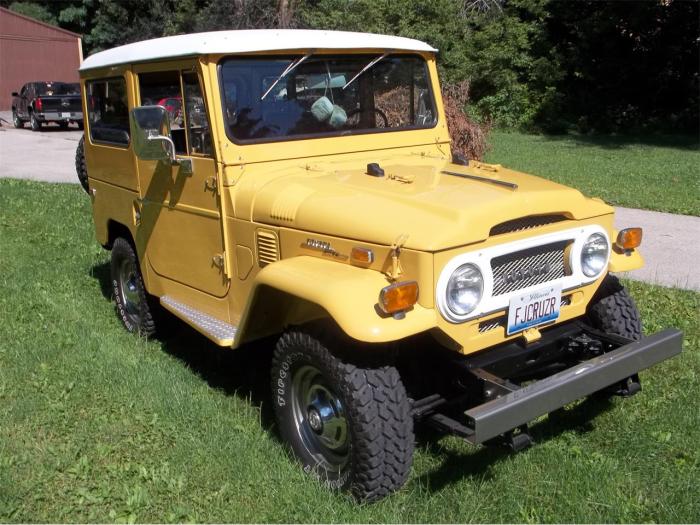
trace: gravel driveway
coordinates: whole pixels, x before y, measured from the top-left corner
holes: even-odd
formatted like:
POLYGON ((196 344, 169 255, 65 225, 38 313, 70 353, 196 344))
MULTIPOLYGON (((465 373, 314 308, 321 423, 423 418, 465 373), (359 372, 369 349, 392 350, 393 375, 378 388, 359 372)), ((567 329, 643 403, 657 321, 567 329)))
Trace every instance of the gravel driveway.
POLYGON ((27 122, 24 129, 16 129, 11 125, 12 117, 10 111, 1 111, 0 115, 5 121, 0 128, 0 176, 5 177, 54 182, 63 182, 78 183, 74 159, 77 145, 83 133, 75 125, 71 125, 67 130, 61 130, 57 124, 45 125, 41 132, 32 132, 27 122))

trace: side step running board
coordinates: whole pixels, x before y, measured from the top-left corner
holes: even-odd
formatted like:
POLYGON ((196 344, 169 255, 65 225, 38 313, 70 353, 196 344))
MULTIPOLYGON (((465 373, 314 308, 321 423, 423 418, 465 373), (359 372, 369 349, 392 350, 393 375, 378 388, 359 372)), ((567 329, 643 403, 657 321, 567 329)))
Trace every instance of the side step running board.
POLYGON ((204 313, 178 301, 169 296, 163 296, 159 299, 163 307, 187 323, 220 346, 233 346, 237 330, 237 327, 204 313))

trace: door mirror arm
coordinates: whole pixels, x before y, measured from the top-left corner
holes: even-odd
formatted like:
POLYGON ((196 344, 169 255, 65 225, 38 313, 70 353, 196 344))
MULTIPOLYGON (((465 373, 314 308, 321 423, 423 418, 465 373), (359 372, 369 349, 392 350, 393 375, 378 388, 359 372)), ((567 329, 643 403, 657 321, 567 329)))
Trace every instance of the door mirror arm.
POLYGON ((192 158, 177 158, 175 145, 171 135, 169 114, 163 106, 140 106, 131 110, 129 117, 133 148, 136 156, 142 160, 151 160, 168 161, 173 165, 179 166, 179 173, 187 176, 193 173, 192 158))

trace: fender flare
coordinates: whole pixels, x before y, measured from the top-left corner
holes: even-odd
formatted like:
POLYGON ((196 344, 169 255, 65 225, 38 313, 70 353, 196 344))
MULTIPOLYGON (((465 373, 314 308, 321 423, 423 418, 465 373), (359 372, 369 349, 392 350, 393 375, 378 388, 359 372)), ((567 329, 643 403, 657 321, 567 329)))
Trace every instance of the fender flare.
POLYGON ((350 338, 369 343, 381 343, 398 340, 437 327, 436 311, 431 308, 426 308, 417 303, 401 320, 381 314, 376 307, 380 290, 389 284, 385 276, 376 271, 309 256, 299 256, 273 263, 263 268, 256 276, 239 327, 239 333, 236 339, 237 343, 256 337, 252 328, 258 314, 275 321, 277 333, 289 325, 309 321, 325 316, 330 317, 350 338), (281 310, 289 307, 289 301, 269 301, 256 301, 267 291, 286 296, 307 306, 293 312, 286 312, 281 310), (262 313, 258 307, 265 309, 262 313))

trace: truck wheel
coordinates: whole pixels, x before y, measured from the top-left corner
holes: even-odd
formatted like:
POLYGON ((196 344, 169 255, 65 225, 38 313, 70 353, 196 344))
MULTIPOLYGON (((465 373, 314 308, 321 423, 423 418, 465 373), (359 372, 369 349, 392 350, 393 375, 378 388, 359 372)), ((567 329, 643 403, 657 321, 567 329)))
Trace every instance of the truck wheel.
POLYGON ((84 125, 83 121, 79 121, 75 123, 77 124, 79 130, 83 130, 84 129, 84 125))
POLYGON ((119 237, 114 241, 111 254, 111 273, 113 292, 118 316, 128 331, 149 337, 155 334, 156 328, 148 293, 145 288, 136 253, 131 243, 123 237, 119 237))
POLYGON ((618 335, 633 340, 639 340, 642 335, 642 327, 640 315, 634 301, 617 277, 608 274, 593 298, 588 310, 588 317, 592 326, 604 332, 618 335))
POLYGON ((16 112, 13 108, 12 112, 13 124, 15 128, 20 129, 24 128, 24 123, 20 118, 16 112))
POLYGON ((349 490, 359 501, 376 501, 400 488, 406 482, 411 466, 414 442, 413 423, 407 394, 396 369, 391 366, 364 368, 346 362, 333 355, 317 338, 300 331, 290 331, 282 336, 276 346, 272 367, 273 402, 281 436, 290 446, 295 456, 302 462, 304 470, 330 488, 349 490))
POLYGON ((78 178, 81 185, 86 192, 89 193, 89 184, 84 153, 84 136, 82 136, 80 140, 76 150, 75 161, 75 165, 78 178))
POLYGON ((42 127, 42 123, 37 119, 33 113, 30 113, 30 124, 32 131, 40 131, 42 127))

